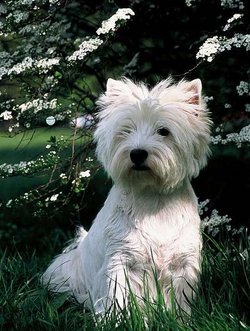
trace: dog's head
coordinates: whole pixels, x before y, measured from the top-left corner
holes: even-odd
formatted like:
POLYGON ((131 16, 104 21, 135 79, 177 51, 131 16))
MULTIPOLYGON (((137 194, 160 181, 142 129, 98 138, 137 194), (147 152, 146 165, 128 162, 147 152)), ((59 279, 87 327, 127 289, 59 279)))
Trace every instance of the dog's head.
POLYGON ((207 157, 209 150, 209 128, 211 123, 201 95, 201 81, 197 79, 190 82, 182 81, 177 84, 173 84, 170 78, 161 82, 150 90, 143 84, 136 84, 127 79, 117 81, 110 78, 107 83, 107 90, 99 99, 97 104, 100 108, 98 125, 94 136, 97 143, 97 155, 107 172, 116 184, 140 190, 149 187, 159 190, 164 189, 172 189, 179 185, 186 177, 190 178, 198 175, 200 169, 206 165, 207 157))

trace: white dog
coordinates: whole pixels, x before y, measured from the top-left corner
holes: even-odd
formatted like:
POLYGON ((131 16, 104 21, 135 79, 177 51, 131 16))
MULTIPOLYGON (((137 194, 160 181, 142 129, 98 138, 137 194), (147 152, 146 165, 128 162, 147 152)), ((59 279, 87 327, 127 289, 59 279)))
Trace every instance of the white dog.
POLYGON ((122 308, 128 303, 130 290, 140 301, 148 294, 151 300, 155 300, 157 296, 156 282, 160 285, 167 307, 171 306, 171 293, 173 293, 179 307, 189 313, 189 306, 199 274, 201 246, 200 221, 197 209, 197 199, 190 183, 190 178, 198 175, 200 169, 205 166, 209 149, 208 145, 210 121, 201 96, 201 81, 197 79, 190 82, 184 81, 174 85, 170 79, 161 82, 152 89, 148 89, 143 83, 138 85, 127 79, 117 81, 109 78, 106 92, 97 100, 100 107, 99 123, 95 132, 95 140, 97 144, 97 155, 114 184, 103 207, 97 216, 89 232, 82 229, 75 240, 61 255, 57 256, 42 277, 43 283, 48 285, 49 289, 56 292, 68 292, 79 302, 84 303, 97 313, 103 313, 117 304, 122 308))

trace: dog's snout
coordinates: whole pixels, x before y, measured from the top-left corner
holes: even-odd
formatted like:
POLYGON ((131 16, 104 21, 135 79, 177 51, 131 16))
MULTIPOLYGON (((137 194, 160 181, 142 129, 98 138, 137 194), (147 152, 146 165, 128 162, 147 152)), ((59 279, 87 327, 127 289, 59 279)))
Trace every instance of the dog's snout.
POLYGON ((146 150, 140 149, 133 149, 130 153, 130 157, 132 162, 136 165, 140 165, 146 160, 148 156, 148 152, 146 150))

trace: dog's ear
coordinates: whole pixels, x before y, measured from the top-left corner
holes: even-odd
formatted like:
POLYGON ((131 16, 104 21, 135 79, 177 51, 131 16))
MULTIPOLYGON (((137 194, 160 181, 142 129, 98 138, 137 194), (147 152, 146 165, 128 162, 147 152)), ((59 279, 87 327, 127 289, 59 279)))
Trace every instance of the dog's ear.
POLYGON ((109 95, 109 94, 114 95, 119 95, 124 89, 124 82, 120 80, 116 80, 109 78, 106 85, 106 94, 109 95))
POLYGON ((188 103, 196 105, 200 105, 201 101, 201 98, 202 84, 200 79, 195 79, 189 82, 185 82, 184 85, 185 91, 190 93, 190 96, 188 100, 188 103))

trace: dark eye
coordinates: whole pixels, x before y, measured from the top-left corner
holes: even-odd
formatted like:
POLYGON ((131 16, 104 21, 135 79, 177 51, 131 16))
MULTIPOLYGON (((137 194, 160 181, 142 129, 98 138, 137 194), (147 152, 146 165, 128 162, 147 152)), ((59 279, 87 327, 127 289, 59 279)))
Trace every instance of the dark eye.
POLYGON ((122 134, 127 135, 128 135, 132 132, 131 131, 130 129, 123 129, 122 132, 122 134))
POLYGON ((158 134, 162 136, 168 136, 169 134, 170 133, 168 129, 164 128, 159 128, 157 131, 158 134))

